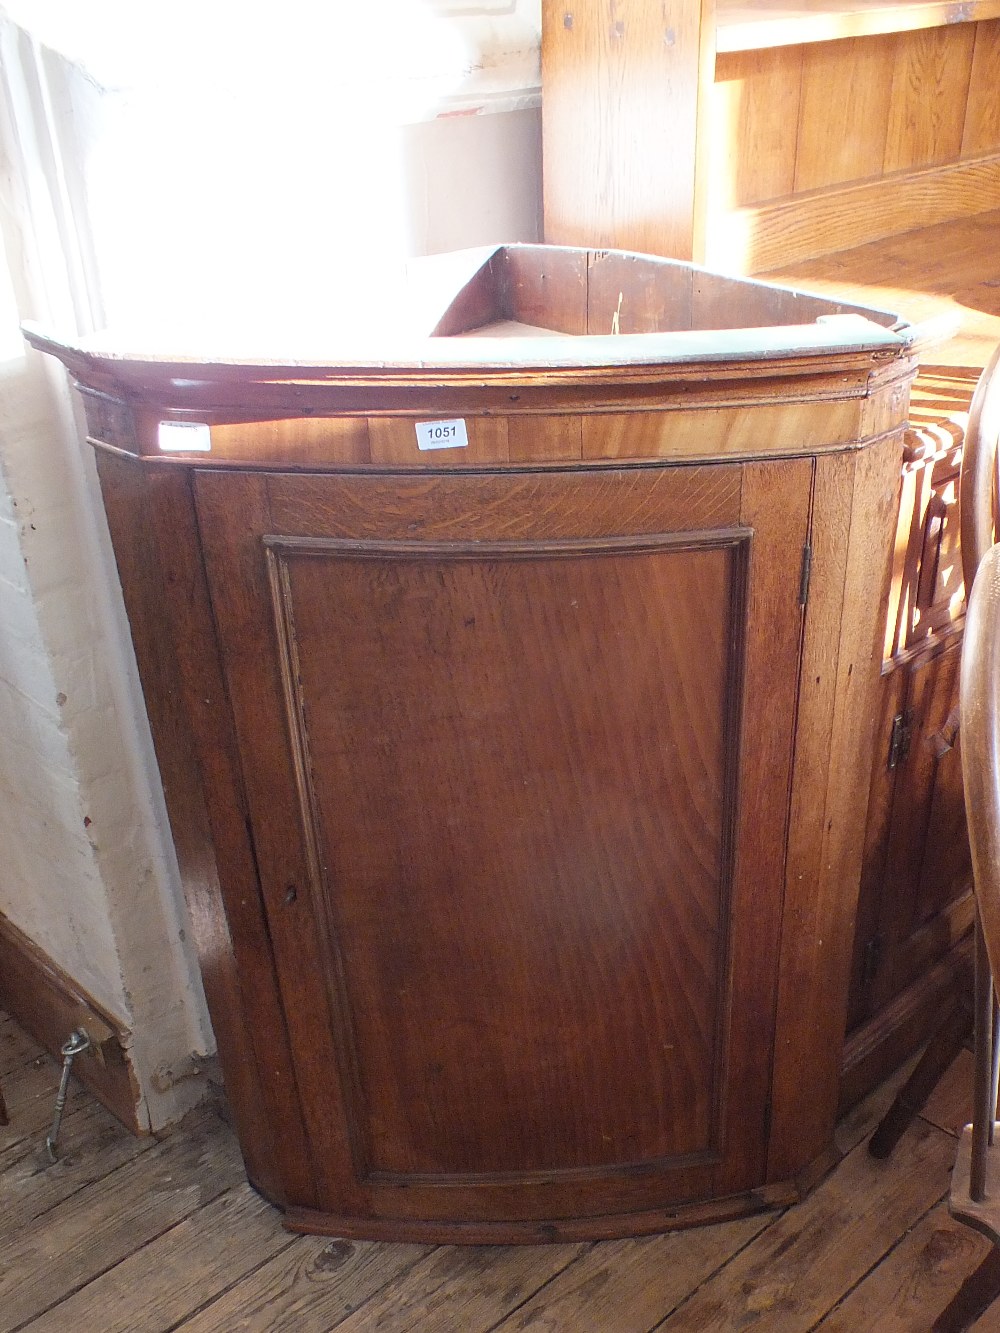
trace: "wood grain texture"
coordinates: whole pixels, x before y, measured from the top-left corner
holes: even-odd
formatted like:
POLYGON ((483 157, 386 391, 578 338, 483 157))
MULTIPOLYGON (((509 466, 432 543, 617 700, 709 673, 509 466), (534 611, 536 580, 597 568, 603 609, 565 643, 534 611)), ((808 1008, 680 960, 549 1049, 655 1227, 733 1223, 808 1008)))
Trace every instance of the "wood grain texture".
POLYGON ((587 312, 587 332, 592 335, 618 333, 623 335, 691 328, 691 296, 694 271, 687 265, 661 265, 656 271, 656 280, 652 281, 647 263, 638 256, 617 250, 590 252, 588 268, 587 312))
POLYGON ((302 1237, 290 1240, 284 1248, 235 1287, 225 1291, 177 1327, 187 1333, 229 1333, 236 1328, 251 1333, 328 1333, 354 1311, 363 1307, 379 1293, 403 1280, 416 1263, 430 1254, 427 1246, 384 1244, 302 1237))
POLYGON ((718 1153, 718 939, 724 938, 725 727, 734 668, 724 649, 739 633, 729 620, 737 575, 731 536, 721 533, 717 546, 627 554, 609 548, 506 556, 480 542, 474 556, 371 551, 366 557, 320 548, 282 552, 302 709, 309 709, 308 763, 326 872, 325 905, 337 941, 360 1074, 367 1173, 394 1176, 548 1172, 718 1153), (605 1020, 606 995, 617 996, 615 1022, 605 1020), (380 662, 406 663, 400 674, 379 670, 380 662))
POLYGON ((1000 156, 989 156, 965 162, 916 170, 896 176, 751 209, 740 209, 718 220, 709 237, 707 260, 733 272, 734 255, 743 272, 762 273, 836 250, 848 249, 913 229, 914 218, 927 226, 1000 208, 1000 156))
POLYGON ((260 909, 256 869, 246 821, 246 806, 218 658, 189 480, 183 473, 158 471, 149 477, 131 460, 100 452, 97 459, 104 506, 113 542, 188 911, 199 956, 203 983, 248 1171, 255 1183, 273 1199, 284 1199, 286 1188, 310 1189, 294 1083, 288 1071, 287 1042, 277 1004, 273 960, 260 909), (283 1123, 282 1147, 277 1146, 272 1126, 283 1123))
POLYGON ((891 91, 883 168, 886 173, 915 170, 936 163, 957 160, 961 152, 966 103, 969 87, 976 30, 971 24, 951 26, 898 35, 891 79, 891 91))
POLYGON ((956 315, 962 319, 957 334, 925 361, 913 393, 912 418, 919 433, 934 424, 934 449, 955 447, 957 431, 963 433, 976 380, 1000 342, 1000 267, 993 241, 1000 223, 1000 211, 995 209, 977 215, 957 218, 810 261, 789 262, 767 272, 768 279, 815 291, 833 292, 845 298, 883 304, 903 312, 911 322, 956 315))
MULTIPOLYGON (((861 671, 850 662, 877 607, 822 641, 840 653, 826 746, 844 766, 823 788, 819 885, 794 883, 784 870, 797 741, 806 559, 817 454, 861 468, 881 504, 878 467, 899 433, 910 366, 898 347, 701 363, 519 370, 498 357, 480 378, 464 362, 437 379, 427 368, 205 364, 180 413, 211 405, 211 423, 247 440, 246 417, 258 417, 260 456, 249 471, 235 456, 168 465, 107 454, 102 465, 136 619, 136 639, 166 764, 165 781, 219 1011, 246 1079, 235 1100, 258 1098, 241 1127, 296 1229, 421 1240, 566 1242, 669 1227, 788 1203, 831 1164, 838 1044, 831 1036, 834 965, 853 903, 834 902, 833 879, 852 876, 847 784, 861 671), (466 458, 417 462, 413 424, 438 389, 437 416, 458 403, 474 430, 466 458), (615 455, 612 431, 627 407, 653 405, 623 425, 622 435, 690 419, 669 453, 615 455), (800 1135, 772 1141, 774 1022, 784 1023, 778 1048, 800 1135), (367 421, 368 461, 325 455, 330 420, 367 421), (815 1098, 787 1074, 807 1049, 819 1050, 815 1098), (298 457, 291 427, 271 428, 301 410, 310 422, 298 457), (788 957, 800 988, 798 1011, 778 974, 788 957), (783 917, 783 893, 808 920, 801 937, 783 917), (701 462, 677 445, 700 434, 701 462)), ((653 330, 684 323, 805 321, 843 306, 705 278, 675 265, 596 250, 524 269, 502 256, 479 277, 466 312, 579 320, 583 286, 588 324, 653 330)), ((865 558, 847 506, 823 518, 849 552, 829 598, 860 595, 865 558)), ((154 357, 128 366, 147 398, 135 430, 146 444, 172 365, 154 357)))
MULTIPOLYGON (((915 1189, 929 1159, 907 1139, 889 1162, 873 1163, 864 1142, 895 1090, 892 1080, 838 1127, 837 1140, 847 1158, 818 1189, 825 1202, 815 1213, 801 1208, 644 1239, 545 1248, 480 1247, 471 1264, 453 1249, 289 1235, 242 1183, 206 1196, 192 1211, 152 1235, 148 1227, 117 1263, 106 1220, 122 1200, 129 1211, 144 1181, 150 1195, 190 1179, 188 1168, 168 1183, 153 1139, 135 1140, 86 1094, 67 1122, 67 1155, 57 1169, 37 1169, 40 1223, 35 1249, 18 1249, 20 1281, 34 1289, 39 1273, 47 1280, 37 1313, 22 1326, 26 1330, 65 1328, 183 1329, 187 1333, 327 1333, 350 1318, 352 1327, 482 1333, 498 1328, 507 1333, 566 1333, 599 1328, 621 1333, 646 1333, 670 1318, 678 1328, 701 1327, 768 1327, 772 1317, 800 1330, 826 1318, 835 1327, 886 1328, 925 1333, 930 1321, 956 1292, 966 1297, 981 1251, 954 1242, 939 1202, 924 1210, 915 1189), (85 1215, 95 1221, 96 1263, 83 1271, 40 1240, 91 1170, 85 1215), (120 1178, 121 1161, 104 1155, 106 1130, 141 1154, 133 1176, 120 1178), (724 1280, 730 1270, 746 1304, 739 1319, 724 1280), (706 1282, 723 1310, 713 1315, 697 1300, 706 1282), (757 1264, 774 1226, 783 1227, 766 1263, 757 1264), (875 1231, 874 1215, 889 1206, 884 1230, 875 1231), (757 1253, 749 1273, 745 1266, 749 1246, 757 1253)), ((924 1114, 944 1131, 967 1118, 962 1105, 963 1059, 945 1077, 924 1114)), ((0 1214, 0 1240, 5 1256, 22 1237, 30 1186, 20 1181, 17 1212, 0 1214)), ((23 1104, 18 1085, 31 1068, 23 1065, 9 1079, 12 1096, 23 1104)), ((184 1123, 170 1137, 185 1137, 191 1128, 184 1123)))
POLYGON ((801 192, 862 180, 882 174, 888 128, 895 49, 894 38, 865 38, 830 45, 823 43, 805 48, 802 61, 802 94, 800 102, 794 171, 794 191, 801 192))
POLYGON ((45 1050, 24 1031, 22 1027, 9 1017, 0 1019, 0 1077, 31 1063, 35 1060, 45 1056, 45 1050))
POLYGON ((717 49, 719 53, 834 41, 918 30, 925 27, 937 28, 956 23, 983 22, 996 18, 1000 9, 997 0, 888 0, 883 3, 860 4, 853 0, 759 0, 750 5, 744 0, 723 0, 717 11, 717 49))
POLYGON ((965 585, 970 592, 980 563, 992 545, 997 524, 995 514, 998 468, 1000 464, 1000 344, 998 344, 977 383, 969 414, 966 445, 963 451, 960 480, 962 565, 965 585))
POLYGON ((587 310, 589 254, 585 252, 537 247, 504 247, 499 258, 494 260, 500 296, 500 312, 508 318, 578 336, 587 332, 587 310))
POLYGON ((614 1329, 616 1333, 646 1333, 678 1306, 687 1294, 760 1233, 772 1220, 768 1217, 754 1217, 686 1232, 636 1241, 612 1242, 591 1248, 567 1265, 531 1298, 496 1326, 498 1333, 547 1332, 572 1328, 584 1310, 592 1328, 614 1329))
POLYGON ((689 458, 693 460, 724 456, 750 458, 764 454, 811 454, 815 449, 847 444, 858 439, 861 430, 862 400, 847 400, 830 404, 819 414, 813 405, 763 405, 747 409, 723 408, 694 415, 678 412, 589 415, 583 418, 583 458, 689 458))
POLYGON ((880 1008, 924 971, 931 960, 927 954, 948 937, 947 915, 938 920, 932 929, 922 934, 933 918, 953 904, 960 913, 959 935, 969 924, 968 904, 963 911, 958 901, 971 879, 962 797, 960 748, 957 743, 957 674, 960 646, 956 641, 944 653, 909 669, 904 711, 911 727, 909 751, 897 766, 890 835, 887 842, 878 926, 885 961, 873 981, 871 1002, 880 1008))
POLYGON ((873 750, 873 761, 865 825, 865 844, 854 936, 854 947, 848 1007, 847 1032, 851 1031, 870 1017, 874 1009, 873 990, 879 980, 879 972, 891 963, 880 928, 886 869, 893 830, 895 788, 898 766, 888 766, 895 720, 906 715, 909 674, 904 668, 883 672, 879 688, 880 699, 873 750))
MULTIPOLYGON (((60 1073, 54 1062, 48 1062, 50 1079, 39 1107, 45 1111, 42 1124, 31 1125, 31 1135, 0 1155, 0 1192, 3 1198, 3 1229, 11 1237, 82 1189, 88 1187, 155 1146, 152 1136, 135 1136, 97 1102, 84 1097, 74 1097, 67 1105, 60 1131, 58 1164, 53 1168, 44 1147, 44 1131, 50 1123, 60 1073)), ((21 1121, 22 1133, 28 1129, 27 1121, 21 1121)))
MULTIPOLYGON (((319 943, 307 917, 312 872, 304 841, 288 833, 299 828, 296 771, 285 738, 264 724, 269 717, 280 726, 283 710, 282 664, 276 648, 277 633, 271 608, 262 593, 268 587, 266 555, 260 536, 271 529, 266 478, 260 475, 203 473, 195 477, 195 498, 203 539, 205 565, 250 820, 259 887, 256 908, 264 911, 293 1069, 279 1091, 297 1097, 297 1109, 286 1127, 297 1136, 291 1165, 298 1177, 292 1201, 328 1197, 340 1184, 348 1198, 351 1175, 349 1148, 326 1113, 327 1090, 340 1066, 326 1006, 317 1004, 316 981, 325 977, 319 943), (316 1154, 316 1135, 324 1140, 324 1154, 316 1154)), ((246 975, 249 985, 256 974, 252 966, 246 975)))
MULTIPOLYGON (((31 1065, 16 1082, 12 1081, 5 1094, 10 1122, 0 1126, 0 1161, 6 1166, 22 1158, 30 1150, 32 1137, 44 1133, 51 1124, 55 1097, 59 1082, 59 1074, 54 1061, 48 1058, 43 1062, 31 1065)), ((76 1107, 82 1097, 82 1086, 74 1081, 69 1088, 66 1114, 76 1107)))
MULTIPOLYGON (((660 469, 610 469, 602 473, 522 474, 517 476, 339 477, 322 478, 282 476, 267 479, 269 509, 275 533, 304 537, 321 533, 326 537, 363 541, 407 541, 418 537, 441 542, 472 542, 484 540, 531 541, 614 537, 664 531, 679 532, 736 526, 739 522, 742 469, 737 466, 687 466, 666 472, 660 469)), ((204 479, 200 484, 226 494, 223 479, 204 479)))
POLYGON ((888 590, 888 551, 894 524, 902 441, 900 434, 856 457, 856 471, 840 459, 817 463, 813 557, 814 580, 807 609, 800 703, 800 733, 792 795, 792 833, 787 864, 774 1077, 774 1111, 769 1167, 773 1180, 786 1177, 800 1154, 808 1161, 833 1129, 833 1112, 824 1130, 821 1116, 810 1116, 814 1131, 805 1132, 806 1108, 834 1105, 846 1017, 856 895, 864 844, 865 786, 859 787, 855 775, 871 771, 874 720, 877 716, 880 643, 888 590), (833 1059, 818 1067, 815 1052, 834 1051, 833 1059), (837 535, 849 523, 847 546, 837 535))
MULTIPOLYGON (((368 419, 371 462, 417 468, 474 467, 508 461, 508 422, 506 417, 465 416, 469 446, 437 450, 423 451, 419 450, 414 420, 372 417, 368 419)), ((442 419, 438 414, 431 414, 429 420, 442 419)))
MULTIPOLYGON (((270 911, 286 911, 283 886, 291 881, 287 828, 309 828, 304 862, 325 885, 312 900, 329 951, 315 974, 328 977, 341 1057, 345 1128, 377 1212, 425 1219, 446 1205, 430 1182, 452 1178, 450 1209, 473 1208, 486 1219, 516 1207, 526 1218, 573 1214, 599 1178, 607 1217, 627 1199, 651 1208, 666 1187, 677 1204, 696 1196, 714 1174, 716 1192, 735 1193, 755 1182, 767 1076, 748 1054, 765 1041, 772 999, 762 958, 769 919, 750 886, 767 880, 784 839, 782 815, 770 840, 757 835, 783 803, 794 713, 790 696, 780 729, 760 711, 777 664, 798 651, 798 579, 808 506, 809 462, 780 466, 788 496, 776 528, 762 511, 780 476, 761 471, 760 500, 750 506, 757 574, 748 604, 741 530, 719 529, 724 513, 739 517, 738 468, 523 478, 524 505, 495 478, 271 478, 268 503, 229 491, 236 478, 204 475, 197 481, 218 623, 237 645, 266 643, 271 609, 246 584, 236 600, 224 587, 240 557, 250 580, 262 535, 280 566, 273 582, 284 662, 284 706, 299 748, 289 797, 275 787, 277 733, 262 760, 259 677, 250 688, 246 650, 230 651, 230 684, 250 771, 269 772, 266 812, 255 813, 261 868, 275 865, 270 911), (729 832, 736 690, 745 690, 742 753, 751 813, 729 832), (755 942, 751 952, 726 943, 722 903, 755 942), (727 658, 743 640, 743 613, 772 632, 727 658), (740 1098, 721 1097, 730 1059, 740 1066, 740 1098), (740 839, 740 886, 728 889, 725 864, 740 839), (465 979, 451 999, 435 980, 443 957, 447 974, 465 979), (608 954, 594 954, 594 912, 608 931, 608 954), (646 656, 637 660, 627 619, 640 618, 646 656), (607 1026, 602 995, 620 995, 617 1023, 607 1026), (581 1119, 575 1087, 602 1113, 581 1119), (742 997, 734 1014, 722 1007, 720 986, 742 997), (724 1105, 727 1161, 715 1170, 724 1105), (668 1048, 665 1062, 652 1057, 650 1040, 668 1048), (398 679, 378 664, 407 663, 398 679), (278 536, 286 516, 300 535, 278 536)), ((325 1143, 333 1087, 301 1043, 300 1078, 313 1084, 328 1114, 310 1130, 316 1148, 325 1143)), ((793 694, 795 672, 779 670, 793 694)), ((346 1190, 328 1193, 332 1211, 346 1190)))
POLYGON ((480 1248, 441 1248, 416 1263, 395 1286, 378 1294, 361 1309, 351 1313, 337 1326, 341 1333, 366 1333, 373 1327, 392 1333, 419 1333, 424 1328, 492 1329, 512 1306, 516 1306, 570 1263, 582 1251, 580 1246, 560 1245, 544 1247, 528 1247, 506 1252, 480 1248), (504 1258, 502 1281, 493 1273, 497 1258, 504 1258))
POLYGON ((840 1112, 851 1107, 878 1085, 886 1070, 893 1071, 915 1050, 925 1044, 929 1033, 936 1029, 943 1009, 951 1004, 956 991, 971 988, 971 941, 964 937, 910 986, 848 1034, 844 1046, 840 1101, 840 1112))
POLYGON ((103 1333, 136 1333, 136 1290, 142 1291, 142 1319, 146 1328, 171 1329, 202 1305, 206 1288, 237 1282, 289 1243, 272 1208, 245 1183, 237 1185, 207 1203, 53 1307, 25 1326, 33 1333, 60 1333, 68 1327, 101 1328, 103 1333))
MULTIPOLYGON (((748 625, 768 628, 765 636, 755 636, 747 658, 738 838, 742 872, 748 892, 731 902, 733 975, 759 969, 767 958, 781 966, 782 905, 778 894, 761 892, 764 885, 781 884, 790 833, 788 795, 792 787, 798 684, 797 678, 802 659, 802 575, 806 544, 810 539, 810 506, 814 464, 809 459, 746 467, 740 517, 756 531, 756 561, 770 551, 771 559, 752 582, 747 610, 748 625), (779 825, 773 818, 779 803, 783 809, 779 825)), ((750 1093, 732 1113, 748 1117, 758 1097, 769 1103, 774 1067, 769 1070, 761 1052, 775 1049, 781 1016, 778 1012, 773 1034, 762 1023, 762 1011, 741 1003, 739 987, 733 987, 729 1014, 733 1087, 750 1093)), ((777 969, 767 981, 766 1013, 776 1013, 777 969)), ((786 1179, 823 1153, 830 1142, 819 1143, 814 1152, 799 1157, 786 1179)), ((733 1163, 724 1178, 731 1189, 750 1162, 733 1163)), ((774 1120, 770 1103, 768 1121, 759 1126, 771 1143, 774 1120)), ((768 1163, 768 1180, 776 1181, 768 1163)), ((822 1060, 820 1046, 813 1053, 822 1060)))
POLYGON ((824 1333, 925 1333, 935 1315, 944 1309, 961 1280, 990 1252, 989 1241, 949 1217, 945 1205, 941 1203, 908 1232, 897 1248, 816 1327, 824 1333))
POLYGON ((919 1121, 897 1147, 896 1156, 907 1167, 891 1192, 871 1187, 872 1176, 881 1170, 861 1145, 808 1199, 780 1219, 704 1285, 661 1326, 670 1333, 719 1333, 756 1324, 772 1333, 789 1333, 814 1326, 888 1251, 901 1233, 920 1219, 945 1194, 954 1150, 954 1139, 919 1121))
POLYGON ((921 1111, 922 1117, 957 1138, 966 1124, 970 1123, 972 1114, 973 1060, 971 1049, 963 1048, 956 1059, 938 1082, 921 1111))
POLYGON ((694 254, 696 210, 696 144, 699 92, 711 82, 714 7, 706 1, 669 12, 631 0, 566 7, 547 0, 543 6, 542 62, 544 87, 543 122, 545 239, 549 242, 612 245, 684 258, 694 254), (647 147, 669 127, 670 145, 654 155, 647 147))
POLYGON ((709 212, 748 205, 790 194, 794 188, 800 99, 802 92, 802 53, 781 50, 740 53, 717 58, 715 79, 709 99, 710 127, 704 169, 708 176, 709 212))
POLYGON ((1000 797, 997 778, 997 757, 1000 752, 1000 710, 997 703, 998 657, 1000 642, 1000 551, 996 545, 982 559, 970 597, 963 644, 960 683, 960 704, 963 732, 962 765, 977 908, 992 970, 995 962, 1000 969, 1000 887, 997 880, 1000 867, 1000 797))
POLYGON ((533 463, 543 460, 577 460, 582 458, 583 442, 583 418, 575 413, 558 416, 531 416, 511 417, 507 419, 508 458, 511 463, 533 463))
POLYGON ((961 148, 962 158, 968 158, 994 154, 1000 149, 1000 107, 995 91, 1000 81, 1000 19, 976 24, 976 34, 961 148))
POLYGON ((287 461, 297 466, 338 465, 371 462, 367 419, 362 418, 311 418, 215 424, 211 429, 212 457, 249 464, 265 457, 279 464, 287 461))
POLYGON ((117 1170, 115 1192, 100 1206, 95 1206, 95 1186, 87 1186, 35 1220, 5 1248, 5 1268, 0 1277, 0 1330, 15 1330, 50 1307, 52 1290, 72 1290, 134 1253, 146 1243, 240 1181, 242 1168, 237 1149, 219 1122, 212 1117, 182 1137, 171 1138, 117 1170), (29 1261, 41 1248, 49 1258, 44 1268, 34 1265, 26 1276, 29 1261))

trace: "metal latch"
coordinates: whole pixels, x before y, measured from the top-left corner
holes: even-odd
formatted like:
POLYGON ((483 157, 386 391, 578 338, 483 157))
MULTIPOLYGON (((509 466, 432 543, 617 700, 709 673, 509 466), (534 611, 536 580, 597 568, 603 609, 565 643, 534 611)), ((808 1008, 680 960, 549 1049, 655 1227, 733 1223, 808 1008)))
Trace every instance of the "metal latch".
POLYGON ((888 769, 893 770, 906 759, 910 748, 912 730, 909 713, 900 712, 893 718, 888 758, 888 769))

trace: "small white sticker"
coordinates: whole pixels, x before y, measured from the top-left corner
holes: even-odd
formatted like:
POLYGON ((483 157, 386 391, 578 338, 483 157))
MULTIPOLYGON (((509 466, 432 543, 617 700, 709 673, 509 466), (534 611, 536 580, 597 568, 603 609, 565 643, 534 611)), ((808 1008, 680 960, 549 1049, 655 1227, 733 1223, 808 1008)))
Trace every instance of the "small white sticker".
POLYGON ((437 421, 415 423, 415 427, 418 449, 423 450, 431 450, 464 447, 469 446, 465 419, 454 419, 437 421))
POLYGON ((211 452, 211 427, 206 423, 170 420, 158 422, 158 446, 161 451, 186 452, 211 452))

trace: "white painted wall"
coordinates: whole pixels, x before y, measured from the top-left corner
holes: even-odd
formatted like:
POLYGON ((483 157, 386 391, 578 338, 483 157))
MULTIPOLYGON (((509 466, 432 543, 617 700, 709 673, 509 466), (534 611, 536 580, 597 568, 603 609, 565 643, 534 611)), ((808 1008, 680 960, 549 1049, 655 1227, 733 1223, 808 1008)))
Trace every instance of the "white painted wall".
POLYGON ((0 132, 0 227, 9 263, 0 269, 0 705, 0 909, 134 1031, 133 1059, 154 1128, 174 1118, 198 1092, 192 1082, 159 1092, 157 1072, 212 1044, 196 970, 185 936, 182 899, 89 451, 81 445, 61 370, 26 352, 14 333, 18 315, 72 333, 107 324, 243 312, 289 324, 317 313, 342 322, 364 297, 365 268, 418 254, 540 235, 541 165, 538 58, 539 0, 386 0, 372 4, 183 0, 157 7, 126 0, 9 0, 0 6, 0 57, 4 94, 0 132))

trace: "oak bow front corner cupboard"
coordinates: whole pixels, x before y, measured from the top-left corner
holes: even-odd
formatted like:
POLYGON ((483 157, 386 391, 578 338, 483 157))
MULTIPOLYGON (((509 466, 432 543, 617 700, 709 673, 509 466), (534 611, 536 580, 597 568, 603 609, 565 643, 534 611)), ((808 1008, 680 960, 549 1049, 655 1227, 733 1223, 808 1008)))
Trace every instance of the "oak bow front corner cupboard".
POLYGON ((121 332, 68 342, 29 328, 30 341, 66 362, 83 396, 223 1066, 248 1172, 293 1228, 365 1237, 516 1241, 622 1235, 733 1214, 793 1198, 831 1159, 888 570, 912 360, 908 330, 890 316, 626 252, 513 245, 414 265, 379 336, 271 329, 269 346, 188 340, 181 350, 121 332))

